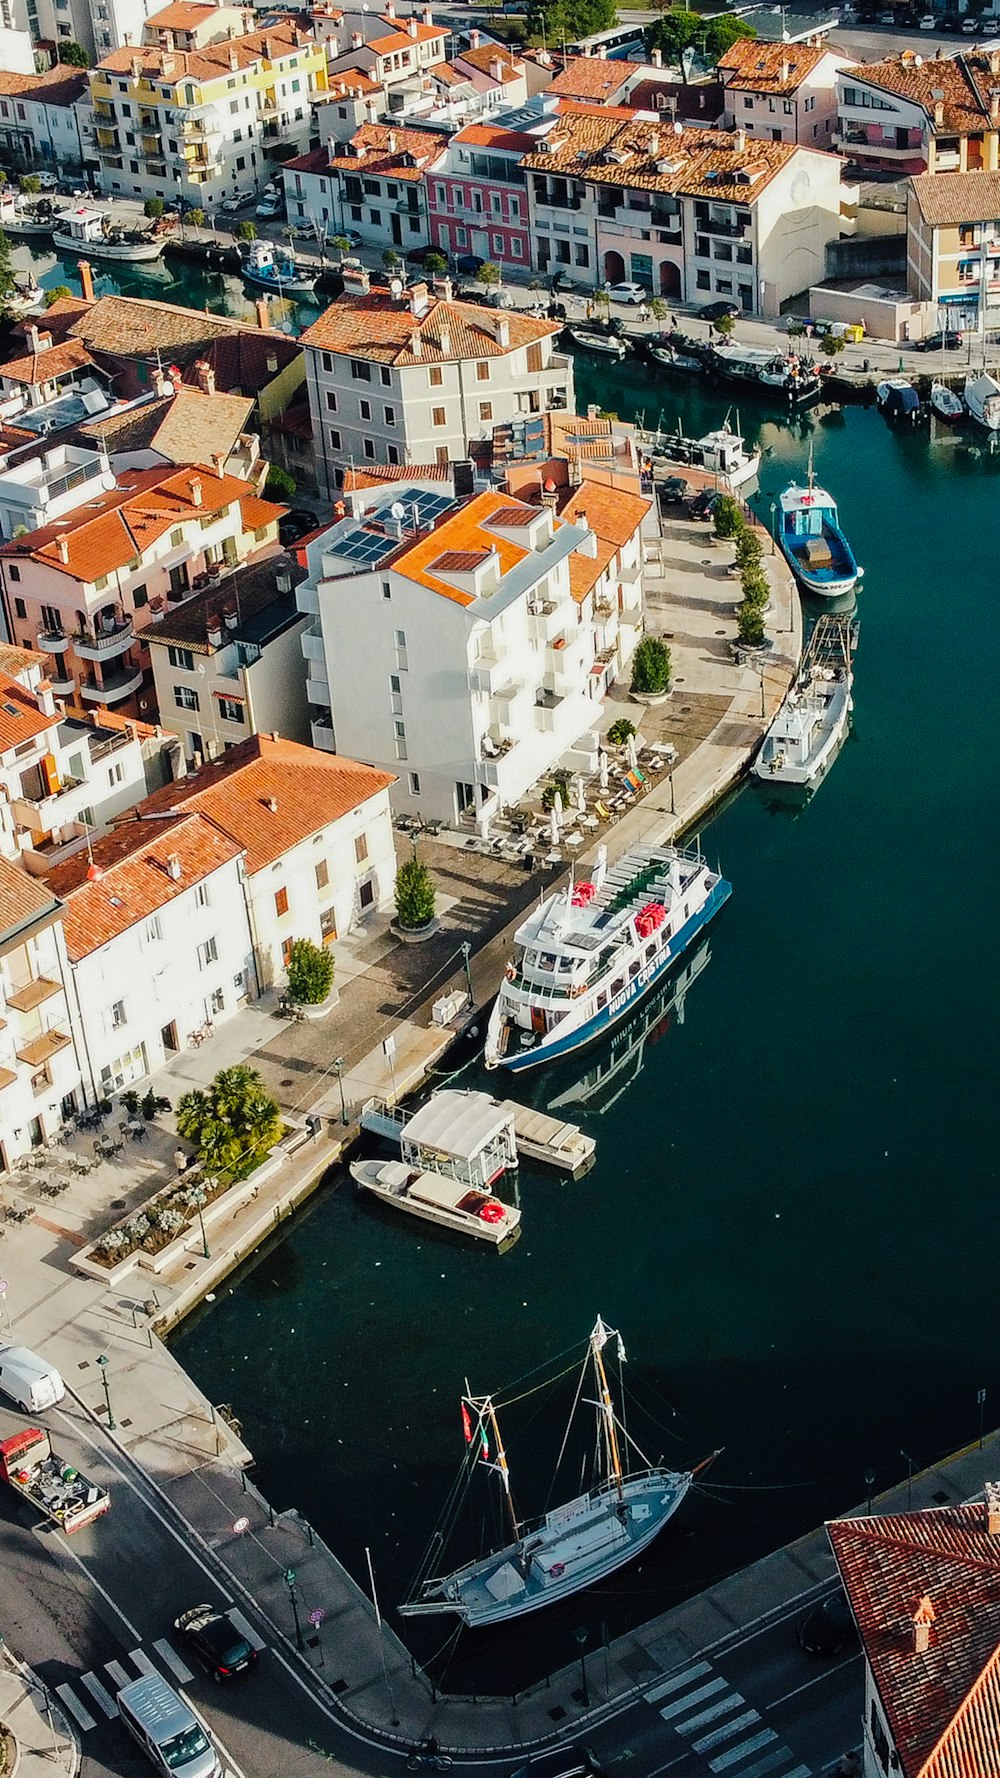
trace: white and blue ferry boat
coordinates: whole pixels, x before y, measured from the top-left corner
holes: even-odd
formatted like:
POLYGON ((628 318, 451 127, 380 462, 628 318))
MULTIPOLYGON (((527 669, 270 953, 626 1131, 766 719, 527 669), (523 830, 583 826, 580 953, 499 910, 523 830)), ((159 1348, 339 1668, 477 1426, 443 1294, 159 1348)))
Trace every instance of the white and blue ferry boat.
POLYGON ((592 882, 574 882, 545 899, 516 930, 513 953, 490 1018, 485 1050, 485 1065, 519 1071, 568 1054, 605 1034, 664 978, 731 894, 731 885, 708 867, 700 852, 640 845, 609 868, 602 847, 592 882))
POLYGON ((811 451, 806 488, 792 482, 779 497, 779 520, 777 542, 801 587, 814 594, 825 597, 838 597, 851 591, 863 574, 840 524, 836 502, 828 492, 814 484, 811 451))

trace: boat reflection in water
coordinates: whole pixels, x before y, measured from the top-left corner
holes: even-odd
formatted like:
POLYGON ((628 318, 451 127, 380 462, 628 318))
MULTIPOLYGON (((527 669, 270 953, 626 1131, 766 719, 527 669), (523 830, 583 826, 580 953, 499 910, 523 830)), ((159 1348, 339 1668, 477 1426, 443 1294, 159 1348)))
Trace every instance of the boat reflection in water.
POLYGON ((770 781, 755 777, 751 781, 753 790, 759 797, 767 813, 791 819, 797 818, 812 800, 816 792, 826 780, 840 755, 851 739, 852 732, 849 726, 821 770, 812 781, 804 784, 770 781))
POLYGON ((580 1106, 599 1115, 607 1113, 642 1071, 647 1044, 656 1044, 674 1024, 684 1023, 687 992, 710 961, 710 941, 707 937, 658 990, 639 1003, 634 1013, 613 1030, 610 1036, 589 1053, 589 1067, 580 1074, 579 1061, 554 1065, 532 1084, 547 1110, 565 1112, 580 1106))

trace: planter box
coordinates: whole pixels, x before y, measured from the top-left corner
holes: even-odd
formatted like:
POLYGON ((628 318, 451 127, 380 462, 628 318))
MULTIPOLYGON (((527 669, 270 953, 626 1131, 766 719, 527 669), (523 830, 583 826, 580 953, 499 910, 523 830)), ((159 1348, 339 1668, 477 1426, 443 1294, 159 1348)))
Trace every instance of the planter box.
MULTIPOLYGON (((99 1279, 115 1290, 136 1270, 159 1275, 185 1253, 200 1249, 202 1240, 198 1213, 192 1209, 189 1222, 172 1240, 154 1254, 139 1247, 111 1266, 104 1265, 93 1256, 97 1243, 72 1256, 72 1266, 89 1277, 99 1279)), ((232 1216, 284 1164, 294 1137, 289 1137, 275 1148, 267 1158, 243 1180, 229 1187, 203 1207, 201 1214, 207 1232, 226 1216, 232 1216)), ((163 1195, 162 1188, 146 1202, 151 1204, 163 1195)), ((141 1214, 145 1209, 145 1204, 133 1212, 133 1216, 141 1214)))
POLYGON ((440 921, 435 917, 420 928, 405 928, 393 920, 390 924, 390 928, 394 935, 405 944, 419 944, 425 942, 436 934, 440 929, 440 921))
POLYGON ((638 704, 650 707, 659 706, 666 702, 673 690, 673 683, 671 682, 664 691, 657 693, 630 692, 630 699, 638 704))
POLYGON ((300 1002, 294 1003, 297 1011, 303 1015, 306 1020, 316 1020, 324 1018, 339 1002, 339 992, 336 987, 332 987, 323 1002, 312 1004, 300 1002))

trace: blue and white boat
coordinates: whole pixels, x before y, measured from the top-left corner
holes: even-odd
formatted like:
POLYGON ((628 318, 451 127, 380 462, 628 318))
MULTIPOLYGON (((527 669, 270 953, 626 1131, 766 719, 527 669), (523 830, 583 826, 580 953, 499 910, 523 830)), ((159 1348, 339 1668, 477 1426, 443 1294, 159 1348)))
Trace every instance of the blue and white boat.
POLYGON ((264 239, 250 242, 241 258, 241 272, 245 281, 283 298, 290 298, 313 295, 317 279, 303 270, 292 256, 264 239))
POLYGON ((837 504, 829 493, 814 484, 811 451, 806 488, 792 482, 779 497, 778 545, 801 586, 811 593, 825 597, 838 597, 850 592, 863 575, 839 522, 837 504))
POLYGON ((570 1053, 606 1033, 667 975, 730 895, 731 885, 709 869, 700 852, 640 845, 609 868, 602 847, 592 882, 573 882, 545 899, 516 930, 513 953, 490 1018, 485 1048, 485 1066, 521 1071, 570 1053))

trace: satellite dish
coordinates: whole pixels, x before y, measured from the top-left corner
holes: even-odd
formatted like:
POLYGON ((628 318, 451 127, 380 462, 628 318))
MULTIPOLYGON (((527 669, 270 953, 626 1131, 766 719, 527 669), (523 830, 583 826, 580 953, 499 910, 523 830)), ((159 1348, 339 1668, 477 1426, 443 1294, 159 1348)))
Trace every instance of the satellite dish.
POLYGON ((679 121, 675 121, 673 125, 673 131, 676 136, 679 136, 683 134, 683 124, 679 121))
POLYGON ((391 505, 390 510, 391 516, 395 519, 399 520, 405 518, 406 514, 406 507, 400 502, 396 502, 391 505))
POLYGON ((914 55, 914 63, 915 67, 920 67, 923 63, 923 57, 919 54, 914 55))
POLYGON ((403 292, 404 286, 401 280, 397 277, 392 280, 390 284, 390 290, 393 295, 399 297, 403 292))

